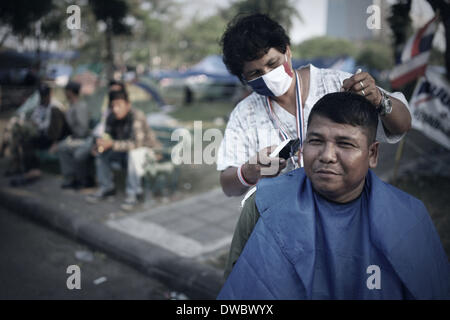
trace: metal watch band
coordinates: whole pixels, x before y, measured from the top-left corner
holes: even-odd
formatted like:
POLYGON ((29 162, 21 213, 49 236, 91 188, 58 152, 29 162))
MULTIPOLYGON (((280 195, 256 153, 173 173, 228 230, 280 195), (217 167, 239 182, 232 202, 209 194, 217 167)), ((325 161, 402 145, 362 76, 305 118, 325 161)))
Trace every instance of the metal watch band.
POLYGON ((378 109, 380 116, 384 116, 391 113, 392 111, 392 103, 389 97, 384 92, 380 90, 380 91, 382 95, 382 99, 380 105, 378 109))

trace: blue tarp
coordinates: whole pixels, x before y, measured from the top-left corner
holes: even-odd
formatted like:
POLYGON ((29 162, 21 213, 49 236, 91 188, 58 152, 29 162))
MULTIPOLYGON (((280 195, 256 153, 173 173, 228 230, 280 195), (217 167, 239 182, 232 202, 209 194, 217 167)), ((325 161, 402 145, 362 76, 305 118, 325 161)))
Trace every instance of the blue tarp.
POLYGON ((220 55, 210 55, 205 58, 191 68, 185 71, 169 70, 164 70, 152 72, 150 74, 151 77, 155 79, 160 80, 164 78, 174 78, 183 79, 194 76, 204 75, 216 82, 227 83, 239 83, 239 79, 229 73, 224 64, 220 55))
POLYGON ((143 82, 134 82, 133 84, 141 88, 151 95, 158 104, 161 107, 165 105, 167 105, 166 104, 156 89, 152 87, 148 84, 143 82))

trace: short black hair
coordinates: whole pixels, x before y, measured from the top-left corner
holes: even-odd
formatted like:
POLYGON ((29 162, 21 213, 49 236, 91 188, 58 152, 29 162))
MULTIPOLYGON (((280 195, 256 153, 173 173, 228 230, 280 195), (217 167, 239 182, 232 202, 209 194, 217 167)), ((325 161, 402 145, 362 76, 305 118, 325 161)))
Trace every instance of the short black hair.
POLYGON ((78 96, 80 92, 81 87, 80 83, 72 81, 69 81, 65 87, 65 91, 66 90, 73 92, 73 93, 78 96))
POLYGON ((128 94, 125 90, 111 90, 113 91, 109 91, 109 104, 110 102, 110 105, 113 100, 122 99, 128 102, 129 101, 128 94))
POLYGON ((313 107, 308 119, 308 128, 314 116, 318 115, 329 119, 336 123, 362 127, 367 133, 368 143, 370 144, 375 141, 378 123, 378 114, 374 105, 368 100, 362 96, 351 92, 338 92, 327 94, 320 99, 313 107))
POLYGON ((38 90, 41 97, 48 97, 50 94, 51 90, 48 84, 44 83, 41 83, 39 86, 38 90))
POLYGON ((245 16, 236 16, 232 21, 228 23, 226 30, 221 39, 221 43, 223 54, 223 61, 230 73, 238 77, 243 82, 242 74, 244 63, 258 59, 265 55, 272 48, 276 48, 280 53, 285 53, 288 45, 290 45, 290 39, 283 27, 268 16, 264 14, 254 14, 245 16))
POLYGON ((116 80, 112 79, 114 80, 110 80, 108 86, 110 87, 116 85, 121 87, 121 89, 125 89, 125 84, 121 81, 116 80))

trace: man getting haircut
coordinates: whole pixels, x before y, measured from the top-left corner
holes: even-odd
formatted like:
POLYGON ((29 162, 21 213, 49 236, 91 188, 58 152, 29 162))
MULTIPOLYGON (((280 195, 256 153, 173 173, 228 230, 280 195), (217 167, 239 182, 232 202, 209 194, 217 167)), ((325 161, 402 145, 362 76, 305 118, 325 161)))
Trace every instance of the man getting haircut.
POLYGON ((218 299, 444 299, 450 297, 450 267, 436 230, 425 207, 421 201, 380 180, 371 170, 377 166, 379 142, 375 140, 378 119, 376 111, 367 99, 353 93, 343 92, 327 94, 315 104, 309 117, 306 139, 303 149, 304 167, 272 179, 263 179, 258 183, 256 194, 247 200, 237 228, 250 212, 257 212, 256 223, 245 246, 219 295, 218 299))

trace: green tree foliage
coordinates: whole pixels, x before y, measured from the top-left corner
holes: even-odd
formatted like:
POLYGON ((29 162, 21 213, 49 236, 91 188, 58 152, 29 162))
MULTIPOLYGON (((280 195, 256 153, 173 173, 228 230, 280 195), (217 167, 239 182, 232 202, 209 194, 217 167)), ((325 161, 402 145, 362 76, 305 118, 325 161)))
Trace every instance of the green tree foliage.
POLYGON ((171 57, 171 61, 182 61, 186 64, 192 64, 197 62, 207 55, 214 54, 221 54, 221 50, 219 42, 228 22, 238 15, 245 15, 255 13, 264 13, 280 23, 288 30, 291 28, 293 19, 295 17, 301 18, 294 5, 294 1, 290 0, 236 0, 229 7, 221 10, 215 15, 199 19, 194 19, 179 31, 179 36, 169 35, 171 41, 171 45, 167 50, 171 57))
POLYGON ((181 39, 179 43, 179 50, 183 51, 183 57, 187 63, 197 62, 207 55, 216 54, 221 54, 221 49, 219 44, 220 38, 225 29, 227 21, 221 15, 214 15, 205 19, 192 21, 186 29, 182 31, 181 39))
POLYGON ((95 16, 97 20, 103 22, 107 25, 107 29, 110 28, 113 33, 117 35, 122 34, 126 34, 130 32, 129 27, 124 23, 124 19, 127 15, 129 11, 129 6, 127 1, 121 0, 90 0, 89 3, 95 16))
POLYGON ((20 0, 15 0, 11 1, 0 1, 0 25, 2 33, 0 36, 0 47, 10 36, 19 41, 23 41, 26 39, 37 39, 33 42, 27 41, 28 45, 33 43, 33 47, 28 49, 36 50, 37 55, 37 59, 35 67, 38 69, 42 67, 39 53, 45 45, 49 43, 45 40, 56 40, 70 33, 63 26, 65 22, 66 14, 66 3, 61 1, 51 0, 34 1, 20 0))
MULTIPOLYGON (((41 39, 56 39, 60 37, 63 32, 63 25, 66 12, 64 7, 65 3, 60 1, 45 0, 39 1, 15 0, 11 1, 0 1, 0 23, 3 33, 0 40, 0 45, 11 35, 21 38, 38 37, 41 39)), ((39 50, 39 47, 35 49, 39 50)))
POLYGON ((287 31, 291 30, 293 23, 293 18, 298 17, 301 21, 301 16, 295 7, 295 1, 291 0, 236 0, 227 11, 226 18, 231 18, 238 14, 244 14, 263 13, 269 15, 273 19, 282 25, 287 31))
POLYGON ((357 42, 356 43, 343 39, 333 38, 324 36, 309 39, 292 47, 294 58, 307 59, 343 56, 350 56, 354 58, 357 64, 365 66, 372 69, 380 70, 386 70, 392 68, 394 61, 392 51, 390 47, 383 43, 375 40, 371 41, 357 42))
POLYGON ((24 36, 34 35, 35 29, 34 24, 50 12, 53 6, 52 0, 33 1, 23 0, 16 0, 12 1, 0 1, 0 17, 1 25, 9 27, 14 34, 24 36))
POLYGON ((114 67, 114 60, 113 37, 115 35, 131 34, 129 26, 125 24, 124 20, 129 12, 129 6, 126 0, 90 0, 89 3, 95 16, 96 20, 105 23, 106 27, 105 35, 107 56, 106 54, 106 61, 108 66, 107 71, 107 77, 112 78, 114 67))
POLYGON ((319 57, 333 57, 337 56, 346 55, 356 57, 358 51, 354 44, 348 40, 332 38, 330 37, 323 36, 309 39, 299 44, 292 47, 293 52, 293 56, 296 58, 307 59, 319 57))
POLYGON ((356 58, 356 64, 363 65, 372 69, 381 70, 387 70, 392 68, 395 64, 393 56, 393 52, 392 48, 383 43, 375 41, 371 41, 369 42, 365 42, 363 47, 360 50, 356 58))
POLYGON ((411 19, 409 14, 411 7, 411 0, 400 0, 396 4, 391 5, 391 14, 388 19, 391 29, 393 33, 393 40, 394 52, 395 58, 400 55, 404 44, 412 32, 411 25, 411 19))
POLYGON ((177 43, 181 32, 177 30, 173 22, 178 20, 178 15, 180 11, 177 4, 172 0, 130 0, 130 12, 137 20, 132 30, 133 38, 129 37, 125 40, 127 44, 126 48, 131 49, 132 53, 128 62, 131 64, 143 63, 144 65, 151 66, 152 57, 164 55, 167 62, 168 56, 169 48, 174 47, 173 43, 177 43))

